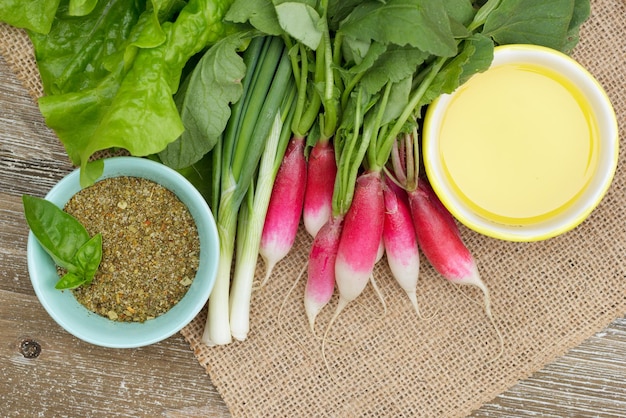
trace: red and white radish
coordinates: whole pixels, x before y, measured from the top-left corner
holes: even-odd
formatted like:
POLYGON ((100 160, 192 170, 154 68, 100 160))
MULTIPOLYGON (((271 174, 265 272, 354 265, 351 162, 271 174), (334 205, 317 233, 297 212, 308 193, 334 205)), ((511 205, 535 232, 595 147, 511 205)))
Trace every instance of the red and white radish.
POLYGON ((315 335, 315 319, 324 306, 329 302, 334 292, 335 282, 335 264, 343 223, 343 216, 333 216, 329 221, 325 223, 316 235, 313 241, 309 255, 307 283, 305 288, 304 301, 305 309, 311 330, 315 335))
POLYGON ((314 238, 322 226, 330 219, 332 211, 332 200, 337 168, 334 149, 329 141, 318 141, 309 154, 308 163, 308 172, 303 212, 303 218, 305 229, 314 238))
POLYGON ((379 251, 383 228, 384 212, 383 191, 381 173, 377 171, 371 171, 360 175, 357 179, 353 200, 346 214, 339 244, 335 266, 336 281, 339 292, 339 300, 333 321, 348 304, 360 295, 370 279, 379 251))
POLYGON ((276 264, 287 255, 295 242, 303 206, 307 175, 306 162, 304 156, 304 138, 295 137, 290 140, 276 177, 273 187, 262 233, 259 252, 265 262, 266 273, 261 285, 262 286, 267 282, 276 264))
POLYGON ((459 230, 452 216, 440 202, 431 187, 424 181, 420 179, 417 189, 409 194, 409 200, 414 224, 419 247, 432 265, 442 276, 453 283, 471 285, 475 286, 483 292, 485 300, 485 310, 488 316, 491 317, 491 306, 488 288, 480 277, 475 260, 469 250, 462 241, 459 230))
POLYGON ((409 192, 409 200, 414 224, 419 247, 436 271, 452 283, 474 286, 481 290, 484 296, 484 308, 487 316, 494 327, 500 342, 500 351, 497 357, 501 355, 503 348, 503 338, 495 324, 491 309, 491 301, 488 288, 481 278, 474 258, 463 242, 457 225, 453 217, 438 198, 428 183, 420 178, 416 190, 409 192))
POLYGON ((384 219, 383 238, 388 264, 393 276, 401 288, 405 291, 417 314, 421 317, 417 300, 416 292, 419 275, 420 263, 418 243, 405 191, 397 186, 387 177, 384 192, 385 212, 384 219))
POLYGON ((485 312, 491 318, 491 302, 488 288, 481 279, 473 256, 463 242, 457 226, 450 214, 441 203, 428 183, 420 179, 417 189, 409 194, 409 199, 419 246, 428 260, 438 273, 453 283, 477 286, 483 293, 485 298, 485 312))
POLYGON ((371 278, 374 266, 378 257, 382 236, 384 217, 383 189, 380 171, 370 171, 358 176, 355 187, 353 199, 345 216, 335 262, 335 274, 336 282, 339 292, 339 300, 335 312, 326 329, 322 342, 322 356, 327 368, 329 367, 325 354, 325 342, 332 325, 346 306, 360 295, 371 278))

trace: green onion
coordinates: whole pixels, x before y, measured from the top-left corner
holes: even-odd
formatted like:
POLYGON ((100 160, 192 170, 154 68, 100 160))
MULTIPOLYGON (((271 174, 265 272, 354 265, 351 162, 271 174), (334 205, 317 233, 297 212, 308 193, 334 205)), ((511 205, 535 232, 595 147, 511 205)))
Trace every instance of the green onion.
POLYGON ((216 283, 209 299, 207 320, 202 340, 206 345, 227 344, 231 342, 229 310, 231 267, 234 255, 238 213, 258 169, 260 160, 276 118, 293 85, 291 65, 282 39, 274 37, 254 38, 244 55, 244 61, 248 65, 244 81, 244 91, 242 97, 234 107, 232 114, 222 139, 212 152, 220 153, 220 162, 214 166, 213 178, 220 177, 220 184, 217 213, 217 222, 220 244, 220 255, 216 283))
POLYGON ((250 303, 261 238, 265 219, 277 172, 284 155, 291 133, 288 127, 293 116, 293 99, 296 91, 292 88, 292 94, 287 96, 280 112, 276 116, 262 156, 256 181, 251 183, 239 213, 237 236, 237 247, 235 268, 231 286, 230 303, 230 328, 232 336, 236 339, 242 341, 246 339, 249 329, 249 321, 250 303))

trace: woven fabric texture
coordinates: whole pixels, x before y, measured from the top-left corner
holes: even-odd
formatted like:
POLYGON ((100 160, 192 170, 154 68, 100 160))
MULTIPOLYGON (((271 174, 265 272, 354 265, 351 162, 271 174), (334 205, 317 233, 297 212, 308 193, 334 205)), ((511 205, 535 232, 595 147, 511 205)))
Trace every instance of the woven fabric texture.
MULTIPOLYGON (((461 227, 463 238, 476 258, 483 279, 490 288, 496 324, 504 338, 503 354, 494 360, 500 348, 494 328, 484 315, 481 293, 467 287, 459 288, 444 281, 423 258, 417 294, 423 318, 419 317, 382 260, 374 272, 384 305, 371 287, 335 321, 322 354, 321 338, 337 303, 336 295, 318 317, 316 337, 310 332, 303 305, 304 277, 300 277, 312 242, 302 228, 290 255, 278 264, 268 284, 253 294, 251 305, 251 330, 247 340, 217 347, 206 347, 200 342, 206 316, 204 311, 182 331, 201 366, 205 368, 234 417, 278 416, 353 417, 405 416, 409 417, 464 416, 539 369, 626 313, 626 174, 624 169, 626 116, 626 3, 622 0, 592 0, 591 18, 582 27, 580 43, 572 54, 605 88, 617 113, 621 143, 618 167, 612 186, 598 208, 576 229, 553 239, 532 243, 514 243, 490 239, 461 227)), ((42 94, 32 49, 24 32, 0 24, 0 51, 35 99, 42 94)), ((263 277, 263 264, 259 260, 257 276, 263 277)))

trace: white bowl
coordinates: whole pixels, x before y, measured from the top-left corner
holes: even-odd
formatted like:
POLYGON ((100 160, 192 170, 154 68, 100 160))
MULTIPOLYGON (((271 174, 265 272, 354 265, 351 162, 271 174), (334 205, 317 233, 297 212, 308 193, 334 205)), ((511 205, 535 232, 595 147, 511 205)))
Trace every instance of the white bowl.
MULTIPOLYGON (((473 230, 494 238, 513 241, 535 241, 551 238, 574 228, 585 220, 602 199, 611 184, 617 165, 619 142, 616 117, 608 96, 595 78, 572 58, 562 53, 548 48, 532 45, 506 45, 495 48, 492 66, 480 76, 486 77, 493 75, 493 70, 504 65, 532 65, 573 88, 577 103, 583 103, 591 116, 587 123, 593 124, 596 133, 593 151, 589 151, 597 163, 594 170, 587 173, 588 178, 579 188, 575 188, 567 202, 542 214, 525 218, 508 218, 483 209, 477 198, 467 197, 472 194, 463 190, 464 181, 459 176, 455 179, 450 168, 445 165, 440 139, 446 113, 455 99, 471 80, 451 94, 442 95, 430 105, 426 112, 423 134, 423 157, 427 176, 435 192, 450 212, 462 223, 473 230)), ((494 202, 511 192, 502 179, 497 178, 499 172, 493 159, 487 161, 475 161, 475 168, 483 171, 485 178, 494 179, 493 184, 483 187, 481 182, 472 192, 477 191, 472 196, 486 196, 494 202), (501 190, 492 185, 502 182, 501 190)), ((541 204, 541 199, 547 202, 555 196, 539 196, 540 187, 536 190, 529 188, 528 196, 522 194, 523 199, 541 204)), ((550 170, 556 173, 564 173, 560 158, 550 158, 550 170)), ((552 187, 574 187, 570 179, 558 179, 552 187)), ((527 171, 518 174, 531 176, 536 167, 529 163, 527 171)), ((568 149, 559 150, 567 157, 568 149)), ((550 155, 545 149, 541 156, 550 155)), ((483 128, 476 128, 477 133, 483 128)))
MULTIPOLYGON (((195 221, 200 241, 200 261, 196 276, 184 297, 167 312, 153 319, 140 323, 113 321, 90 311, 77 301, 71 291, 54 289, 59 277, 54 263, 30 231, 27 247, 28 268, 33 288, 42 305, 53 319, 69 333, 87 342, 104 347, 123 348, 140 347, 158 342, 169 337, 191 322, 204 306, 211 292, 215 282, 219 255, 219 245, 217 229, 213 216, 205 200, 192 184, 177 172, 159 163, 147 159, 134 157, 116 157, 104 160, 104 173, 98 180, 120 176, 141 177, 158 183, 175 193, 180 200, 186 205, 195 221)), ((45 198, 60 207, 64 206, 72 196, 81 190, 79 182, 79 170, 75 170, 64 178, 51 189, 45 198)))

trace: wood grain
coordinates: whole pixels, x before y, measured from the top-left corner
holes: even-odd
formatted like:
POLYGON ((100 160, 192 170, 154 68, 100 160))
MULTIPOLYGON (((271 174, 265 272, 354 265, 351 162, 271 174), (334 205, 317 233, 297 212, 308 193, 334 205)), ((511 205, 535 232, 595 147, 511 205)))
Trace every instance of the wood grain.
POLYGON ((163 342, 146 348, 127 350, 107 349, 86 344, 72 337, 53 322, 38 302, 35 296, 16 293, 2 290, 0 294, 0 328, 4 337, 0 356, 3 366, 3 377, 0 381, 0 408, 4 411, 2 416, 61 416, 67 414, 74 416, 155 416, 178 414, 193 407, 212 416, 227 413, 226 407, 197 363, 187 343, 178 335, 163 342), (26 358, 20 351, 20 346, 24 340, 36 341, 41 347, 41 354, 35 358, 26 358))
MULTIPOLYGON (((36 105, 0 57, 0 340, 0 415, 8 417, 27 416, 102 416, 155 417, 229 416, 227 408, 182 336, 178 334, 153 346, 136 349, 110 349, 93 346, 76 339, 59 327, 40 305, 30 284, 26 263, 27 227, 22 215, 21 195, 25 193, 42 196, 72 168, 58 139, 45 125, 36 105), (28 359, 23 352, 24 340, 39 344, 41 350, 38 356, 28 359)), ((622 318, 557 361, 512 388, 474 413, 474 417, 535 416, 557 417, 570 416, 624 416, 626 409, 626 319, 622 318)))
POLYGON ((626 417, 626 317, 615 321, 608 327, 569 352, 565 356, 550 364, 530 378, 520 382, 508 391, 474 413, 473 417, 535 416, 550 417, 626 417))

